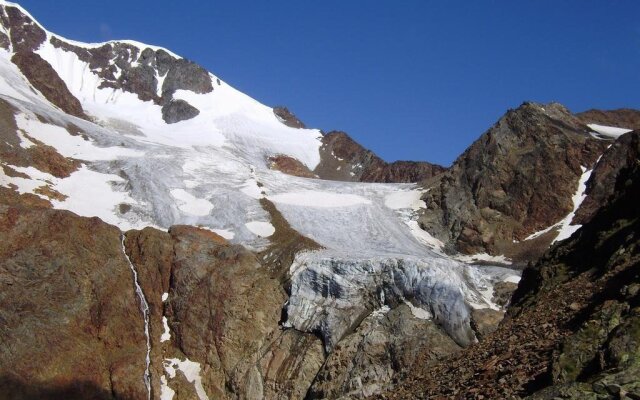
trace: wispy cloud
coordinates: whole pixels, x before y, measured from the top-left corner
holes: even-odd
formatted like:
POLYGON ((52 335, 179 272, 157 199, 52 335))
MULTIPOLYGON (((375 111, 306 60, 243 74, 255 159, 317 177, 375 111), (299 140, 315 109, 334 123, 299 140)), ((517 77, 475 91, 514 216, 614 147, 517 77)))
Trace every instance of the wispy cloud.
POLYGON ((106 23, 102 22, 99 27, 100 33, 102 40, 109 40, 113 38, 113 32, 110 26, 106 23))

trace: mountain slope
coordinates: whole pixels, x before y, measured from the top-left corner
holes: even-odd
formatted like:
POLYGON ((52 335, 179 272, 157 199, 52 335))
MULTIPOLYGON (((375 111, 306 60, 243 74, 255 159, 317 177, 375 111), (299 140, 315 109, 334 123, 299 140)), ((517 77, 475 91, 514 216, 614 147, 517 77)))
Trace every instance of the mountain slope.
MULTIPOLYGON (((514 396, 541 399, 570 398, 580 399, 613 398, 637 398, 640 394, 639 366, 640 258, 640 214, 636 203, 640 193, 640 166, 636 157, 634 163, 622 167, 615 184, 615 191, 607 204, 571 238, 555 246, 537 263, 524 271, 522 280, 504 320, 497 331, 475 345, 431 368, 417 368, 410 372, 408 379, 388 394, 387 398, 440 397, 463 398, 510 398, 514 396)), ((630 152, 638 152, 638 131, 626 134, 636 138, 623 143, 633 143, 630 152)))
MULTIPOLYGON (((503 254, 517 260, 535 260, 555 237, 554 232, 544 233, 553 228, 556 232, 564 225, 560 224, 579 204, 575 203, 574 194, 581 195, 579 183, 586 179, 599 158, 610 142, 593 137, 588 126, 558 103, 544 105, 527 102, 516 109, 508 112, 460 156, 448 171, 427 183, 429 190, 423 198, 428 206, 420 218, 420 225, 446 243, 450 242, 454 248, 468 254, 480 253, 503 254)), ((562 237, 570 235, 568 227, 562 237)))

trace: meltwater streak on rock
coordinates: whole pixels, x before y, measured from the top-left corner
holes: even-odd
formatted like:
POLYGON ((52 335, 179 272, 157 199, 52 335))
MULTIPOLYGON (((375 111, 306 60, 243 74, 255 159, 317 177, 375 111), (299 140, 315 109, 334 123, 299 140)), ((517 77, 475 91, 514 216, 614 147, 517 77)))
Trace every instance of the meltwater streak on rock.
POLYGON ((151 398, 150 369, 150 353, 151 349, 149 329, 149 306, 138 280, 138 274, 134 266, 126 252, 125 243, 125 235, 122 233, 121 241, 122 247, 122 251, 128 263, 133 274, 133 279, 137 294, 140 300, 140 308, 143 314, 144 322, 144 327, 147 347, 145 372, 143 377, 148 394, 147 398, 150 400, 151 398))

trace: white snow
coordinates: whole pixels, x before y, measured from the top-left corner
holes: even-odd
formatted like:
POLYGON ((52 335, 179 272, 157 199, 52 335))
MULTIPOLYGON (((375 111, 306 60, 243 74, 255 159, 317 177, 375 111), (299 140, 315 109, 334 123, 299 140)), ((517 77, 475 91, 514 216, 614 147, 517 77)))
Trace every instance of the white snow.
POLYGON ((199 400, 208 400, 209 398, 206 393, 202 384, 202 379, 200 374, 201 368, 199 363, 191 361, 187 358, 183 361, 177 358, 171 358, 169 359, 165 359, 163 363, 165 370, 170 378, 175 378, 178 370, 183 373, 188 382, 193 383, 199 400))
POLYGON ((162 302, 166 302, 168 300, 169 294, 166 292, 162 294, 162 302))
POLYGON ((177 201, 177 205, 180 210, 188 214, 199 216, 205 216, 210 213, 214 206, 209 201, 205 199, 201 199, 197 198, 188 192, 182 189, 173 189, 169 192, 177 201))
POLYGON ((579 180, 578 187, 575 193, 572 197, 573 205, 573 209, 564 219, 559 222, 559 233, 552 243, 563 240, 570 237, 573 233, 579 229, 582 225, 571 225, 571 224, 576 212, 585 198, 586 198, 586 184, 591 174, 592 170, 588 170, 584 167, 581 167, 583 172, 579 180))
POLYGON ((31 179, 16 177, 7 177, 0 168, 0 185, 7 187, 11 184, 16 185, 20 193, 34 193, 43 198, 48 198, 33 192, 37 187, 48 186, 52 189, 67 197, 65 200, 49 199, 54 208, 69 210, 79 215, 88 217, 97 216, 107 223, 116 224, 124 228, 132 229, 140 227, 139 223, 123 221, 115 211, 120 204, 138 204, 127 192, 118 190, 114 186, 123 182, 124 179, 116 175, 99 173, 91 170, 84 165, 74 172, 67 178, 58 178, 31 167, 25 167, 9 166, 15 170, 29 176, 31 179))
POLYGON ((161 392, 160 399, 163 400, 173 400, 174 394, 175 396, 175 391, 171 389, 168 385, 168 383, 166 378, 164 375, 160 377, 161 383, 161 392))
POLYGON ((598 134, 609 138, 616 139, 620 136, 624 134, 632 131, 632 129, 613 127, 596 124, 587 124, 587 126, 598 134))
POLYGON ((79 170, 72 173, 67 179, 56 179, 53 188, 69 198, 61 201, 55 199, 51 201, 54 207, 71 211, 79 215, 88 217, 95 216, 110 224, 136 226, 124 223, 115 213, 116 208, 121 204, 134 204, 138 203, 125 191, 115 190, 114 184, 125 183, 124 179, 117 175, 100 173, 90 170, 84 164, 79 170))
MULTIPOLYGON (((558 229, 558 233, 552 242, 553 243, 569 238, 573 233, 579 229, 582 225, 573 225, 571 224, 576 212, 586 197, 586 184, 593 170, 588 170, 584 167, 581 167, 582 171, 581 177, 579 179, 578 186, 572 198, 573 206, 572 211, 565 216, 562 220, 546 228, 529 235, 525 240, 529 240, 534 239, 552 230, 558 229)), ((596 161, 595 165, 597 165, 600 159, 600 158, 596 161)))
POLYGON ((275 229, 273 225, 269 222, 261 221, 250 221, 245 224, 246 228, 253 233, 258 236, 263 237, 269 237, 275 233, 275 229))
POLYGON ((164 331, 161 335, 160 341, 163 342, 169 341, 171 338, 170 327, 169 329, 168 321, 166 316, 163 316, 162 319, 164 331))
POLYGON ((401 191, 390 194, 386 196, 384 200, 386 206, 394 210, 399 209, 408 209, 417 210, 426 206, 426 204, 421 200, 421 196, 425 193, 421 190, 414 190, 412 191, 401 191))
POLYGON ((500 263, 501 264, 510 264, 513 262, 503 255, 492 256, 486 253, 479 253, 471 255, 466 255, 460 254, 453 257, 460 261, 467 263, 472 263, 480 261, 500 263))
POLYGON ((348 207, 363 204, 371 204, 370 200, 358 195, 350 194, 344 194, 313 190, 304 190, 306 191, 291 192, 270 196, 269 199, 277 204, 283 204, 307 207, 334 208, 335 207, 348 207))
POLYGON ((517 284, 520 282, 521 278, 520 276, 514 275, 508 275, 503 281, 517 284))
POLYGON ((244 183, 240 190, 243 193, 252 198, 256 199, 260 199, 264 197, 262 193, 262 189, 258 186, 257 182, 254 178, 250 178, 244 183))

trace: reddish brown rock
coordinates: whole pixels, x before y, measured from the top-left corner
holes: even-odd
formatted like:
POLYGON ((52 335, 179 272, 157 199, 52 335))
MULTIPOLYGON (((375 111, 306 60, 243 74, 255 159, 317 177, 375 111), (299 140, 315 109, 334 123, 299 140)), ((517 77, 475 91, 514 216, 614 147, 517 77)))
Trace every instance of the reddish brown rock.
POLYGON ((21 140, 18 134, 18 129, 15 118, 16 109, 4 100, 0 99, 0 160, 7 164, 22 167, 33 167, 39 170, 61 178, 67 177, 80 166, 79 161, 63 157, 53 147, 49 146, 29 136, 28 132, 21 132, 35 145, 27 148, 20 146, 21 140))
POLYGON ((143 379, 146 351, 142 318, 132 280, 132 274, 121 248, 119 231, 96 218, 80 218, 69 212, 12 205, 0 205, 0 235, 4 238, 0 243, 0 318, 2 325, 0 332, 0 393, 15 398, 146 398, 146 392, 143 379))
POLYGON ((294 158, 284 155, 277 155, 275 156, 269 157, 268 162, 271 169, 277 170, 289 175, 302 177, 309 178, 317 178, 317 176, 313 173, 303 164, 298 160, 294 158))
POLYGON ((369 182, 419 182, 437 175, 443 172, 445 168, 441 166, 425 162, 399 161, 392 163, 387 163, 372 152, 364 148, 345 133, 335 131, 327 134, 322 138, 323 143, 321 150, 321 161, 314 171, 321 179, 369 182))

